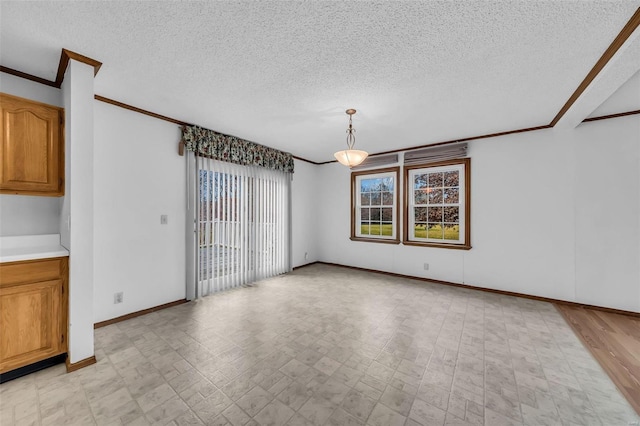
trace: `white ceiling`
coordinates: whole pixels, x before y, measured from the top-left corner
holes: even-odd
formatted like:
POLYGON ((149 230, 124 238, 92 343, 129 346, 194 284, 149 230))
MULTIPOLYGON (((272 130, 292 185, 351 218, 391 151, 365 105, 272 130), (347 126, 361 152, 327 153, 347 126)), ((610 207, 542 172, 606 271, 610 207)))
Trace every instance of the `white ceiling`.
POLYGON ((356 147, 373 153, 447 140, 548 124, 637 9, 640 0, 606 1, 279 2, 0 2, 0 64, 54 81, 62 47, 104 62, 95 82, 95 93, 128 104, 290 152, 317 162, 333 160, 333 152, 345 148, 346 108, 357 108, 353 123, 357 131, 356 147))

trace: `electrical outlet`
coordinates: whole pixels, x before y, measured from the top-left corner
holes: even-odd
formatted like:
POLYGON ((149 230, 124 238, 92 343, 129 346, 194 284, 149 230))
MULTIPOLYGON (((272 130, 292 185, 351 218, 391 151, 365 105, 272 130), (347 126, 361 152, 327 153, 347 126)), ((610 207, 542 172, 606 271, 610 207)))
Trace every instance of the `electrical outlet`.
POLYGON ((168 224, 168 215, 161 215, 160 222, 160 223, 164 225, 168 224))
POLYGON ((429 265, 428 263, 424 263, 423 266, 424 270, 429 270, 429 265))
POLYGON ((305 252, 304 257, 305 260, 308 260, 308 252, 305 252))
POLYGON ((114 294, 114 304, 118 304, 123 302, 123 292, 118 292, 114 294))

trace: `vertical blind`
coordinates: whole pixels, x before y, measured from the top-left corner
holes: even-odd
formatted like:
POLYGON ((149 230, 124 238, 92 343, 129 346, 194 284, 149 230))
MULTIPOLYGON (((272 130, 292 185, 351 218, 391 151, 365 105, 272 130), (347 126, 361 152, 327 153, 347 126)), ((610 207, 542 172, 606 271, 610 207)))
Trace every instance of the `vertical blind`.
POLYGON ((196 175, 191 179, 195 196, 193 202, 195 243, 193 284, 196 291, 187 293, 198 297, 229 289, 290 271, 290 194, 291 174, 261 167, 236 165, 197 156, 194 161, 196 175))

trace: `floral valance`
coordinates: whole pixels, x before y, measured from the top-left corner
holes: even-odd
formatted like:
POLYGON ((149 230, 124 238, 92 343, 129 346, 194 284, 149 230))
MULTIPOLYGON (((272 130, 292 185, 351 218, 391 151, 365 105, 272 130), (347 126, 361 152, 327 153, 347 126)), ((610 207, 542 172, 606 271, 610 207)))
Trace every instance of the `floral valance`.
POLYGON ((228 162, 241 165, 256 166, 292 173, 294 169, 294 163, 293 156, 289 153, 284 152, 233 136, 222 134, 202 127, 186 125, 182 127, 182 141, 186 149, 216 160, 228 162))

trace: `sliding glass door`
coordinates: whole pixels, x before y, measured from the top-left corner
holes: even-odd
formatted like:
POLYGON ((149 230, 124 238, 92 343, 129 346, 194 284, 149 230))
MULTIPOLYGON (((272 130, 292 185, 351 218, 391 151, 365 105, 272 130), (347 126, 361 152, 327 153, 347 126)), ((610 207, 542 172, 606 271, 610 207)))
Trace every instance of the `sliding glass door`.
POLYGON ((188 246, 190 239, 192 247, 188 247, 187 267, 194 269, 188 275, 187 297, 191 299, 232 288, 290 271, 290 192, 291 174, 253 166, 242 166, 198 157, 191 162, 192 174, 190 180, 190 207, 193 230, 188 225, 188 232, 193 234, 191 240, 187 234, 188 246))

